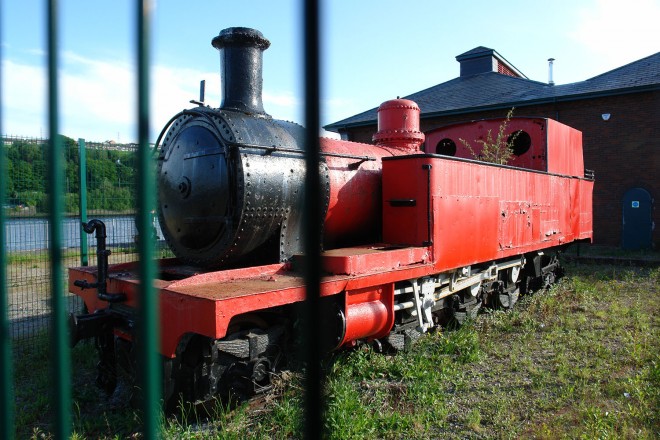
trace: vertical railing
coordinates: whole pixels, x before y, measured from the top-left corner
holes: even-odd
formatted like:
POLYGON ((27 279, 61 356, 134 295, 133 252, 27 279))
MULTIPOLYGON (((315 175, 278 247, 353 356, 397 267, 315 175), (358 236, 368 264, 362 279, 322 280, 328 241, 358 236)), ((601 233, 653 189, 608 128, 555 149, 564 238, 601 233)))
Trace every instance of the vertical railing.
POLYGON ((79 213, 81 222, 80 229, 80 256, 81 266, 88 266, 88 245, 87 234, 81 225, 87 223, 87 165, 85 140, 81 138, 78 140, 79 152, 79 213))
MULTIPOLYGON (((14 436, 14 399, 13 390, 11 336, 8 309, 8 302, 7 257, 5 209, 7 190, 7 166, 5 142, 0 139, 0 264, 0 438, 12 440, 14 436)), ((2 89, 2 71, 0 67, 0 104, 3 100, 2 89)), ((0 106, 0 133, 2 133, 2 112, 0 106)), ((2 45, 0 45, 0 66, 2 65, 2 45)), ((0 9, 3 5, 0 1, 0 9)), ((0 18, 3 12, 0 10, 0 18)), ((3 38, 0 34, 0 42, 3 38)))
POLYGON ((305 420, 304 437, 308 439, 317 439, 323 437, 323 376, 321 366, 321 348, 317 341, 323 340, 320 334, 322 330, 317 324, 321 322, 320 301, 321 262, 320 257, 322 218, 319 194, 321 195, 319 169, 320 156, 319 135, 320 120, 319 101, 320 96, 319 77, 319 0, 305 0, 303 8, 304 84, 306 167, 304 207, 305 267, 306 296, 305 307, 306 330, 303 350, 307 368, 305 384, 305 420))
POLYGON ((52 398, 55 431, 54 436, 59 439, 69 438, 71 429, 71 407, 70 352, 68 347, 67 308, 64 295, 62 251, 63 185, 63 171, 64 157, 61 139, 58 134, 59 128, 58 52, 58 42, 59 38, 58 5, 57 0, 47 0, 47 9, 48 104, 49 138, 49 229, 50 239, 49 243, 52 309, 51 357, 53 376, 52 398))
POLYGON ((158 351, 160 347, 158 321, 159 303, 153 284, 155 276, 154 247, 154 238, 152 232, 152 213, 155 208, 154 194, 155 190, 153 163, 153 157, 149 142, 149 40, 151 12, 151 0, 141 0, 137 2, 137 76, 138 107, 137 112, 138 128, 138 214, 140 289, 138 320, 138 352, 140 380, 143 394, 143 431, 145 439, 152 439, 159 436, 159 401, 161 382, 161 374, 158 351))

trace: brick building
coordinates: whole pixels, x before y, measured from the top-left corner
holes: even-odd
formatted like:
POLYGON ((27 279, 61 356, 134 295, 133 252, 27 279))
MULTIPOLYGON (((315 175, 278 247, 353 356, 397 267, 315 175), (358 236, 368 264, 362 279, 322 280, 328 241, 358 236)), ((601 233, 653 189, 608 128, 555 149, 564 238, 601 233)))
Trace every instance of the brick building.
MULTIPOLYGON (((660 249, 659 209, 653 209, 653 201, 660 197, 660 52, 584 81, 562 85, 533 81, 527 78, 493 49, 478 47, 456 57, 461 66, 459 77, 405 97, 418 103, 421 110, 421 130, 426 131, 456 122, 505 116, 508 110, 515 106, 514 116, 548 117, 583 131, 585 167, 595 171, 596 181, 594 193, 594 243, 598 244, 631 247, 653 247, 660 249), (633 217, 641 213, 641 219, 633 217), (628 219, 624 226, 624 217, 628 219)), ((376 130, 377 107, 327 126, 327 130, 340 133, 343 139, 369 143, 376 130)), ((426 152, 435 153, 435 146, 425 145, 426 152)))

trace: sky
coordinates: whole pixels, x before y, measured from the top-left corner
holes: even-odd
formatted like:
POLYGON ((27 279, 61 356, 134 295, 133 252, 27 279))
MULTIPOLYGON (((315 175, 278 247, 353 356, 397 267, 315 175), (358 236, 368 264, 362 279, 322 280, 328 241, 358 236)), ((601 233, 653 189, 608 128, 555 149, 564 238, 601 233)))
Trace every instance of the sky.
MULTIPOLYGON (((321 122, 324 126, 378 106, 383 101, 412 94, 459 76, 459 64, 454 57, 478 46, 491 47, 531 80, 548 82, 548 58, 554 58, 554 80, 557 85, 585 80, 660 51, 660 0, 556 0, 536 3, 528 0, 472 0, 458 1, 434 0, 322 0, 321 122)), ((195 106, 188 101, 199 98, 199 82, 206 79, 206 103, 218 108, 221 100, 218 52, 210 42, 224 28, 239 26, 257 28, 272 44, 264 54, 263 108, 275 118, 303 122, 302 29, 301 0, 194 0, 190 1, 154 0, 151 27, 151 136, 153 142, 166 122, 179 111, 195 106)), ((134 142, 137 138, 136 109, 135 0, 59 0, 60 132, 70 138, 100 141, 134 142)), ((3 135, 47 137, 45 0, 0 0, 1 69, 2 83, 2 131, 3 135)))

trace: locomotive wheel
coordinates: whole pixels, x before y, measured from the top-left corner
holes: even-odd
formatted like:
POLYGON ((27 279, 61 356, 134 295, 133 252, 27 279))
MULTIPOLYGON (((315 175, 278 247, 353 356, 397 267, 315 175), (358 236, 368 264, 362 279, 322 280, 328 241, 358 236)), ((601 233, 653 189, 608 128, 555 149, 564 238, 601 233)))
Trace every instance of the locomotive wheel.
MULTIPOLYGON (((271 368, 271 364, 267 358, 260 358, 256 360, 250 365, 231 355, 223 355, 222 358, 225 373, 221 381, 220 388, 218 394, 227 401, 238 403, 249 399, 254 393, 250 388, 257 388, 258 392, 265 391, 270 388, 270 378, 268 373, 271 368)), ((269 325, 263 318, 256 314, 246 314, 232 319, 227 331, 227 336, 223 339, 229 339, 238 333, 257 329, 263 331, 267 329, 269 325)))
POLYGON ((521 280, 519 285, 519 289, 520 295, 525 296, 523 295, 531 294, 533 291, 533 277, 526 275, 524 275, 521 280))
POLYGON ((476 318, 481 307, 482 303, 479 299, 467 294, 460 294, 452 296, 453 304, 452 308, 454 321, 459 325, 461 325, 467 320, 476 318), (466 296, 469 296, 466 301, 466 296))
POLYGON ((497 294, 497 307, 504 309, 512 309, 519 298, 520 293, 520 289, 517 287, 509 291, 505 291, 497 294))
POLYGON ((237 332, 251 328, 256 328, 264 330, 269 326, 265 319, 254 313, 234 317, 231 321, 228 327, 226 334, 230 335, 237 332))
POLYGON ((189 336, 175 362, 171 364, 171 372, 169 376, 173 382, 172 391, 166 406, 168 411, 173 411, 179 403, 189 404, 198 409, 204 409, 208 403, 219 400, 225 404, 235 404, 249 399, 254 395, 270 389, 270 380, 272 373, 278 369, 283 360, 281 345, 286 334, 285 327, 281 325, 269 326, 266 320, 256 315, 245 315, 231 322, 226 337, 216 340, 197 335, 189 336))

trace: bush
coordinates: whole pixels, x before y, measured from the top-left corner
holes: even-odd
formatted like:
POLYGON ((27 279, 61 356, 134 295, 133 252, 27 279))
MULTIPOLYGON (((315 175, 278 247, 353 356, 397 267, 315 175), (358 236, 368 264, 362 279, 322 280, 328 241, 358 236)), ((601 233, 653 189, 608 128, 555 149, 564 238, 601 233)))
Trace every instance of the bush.
POLYGON ((467 148, 474 159, 490 163, 494 163, 504 165, 508 163, 514 156, 513 149, 513 144, 520 131, 514 133, 507 138, 506 131, 507 126, 513 114, 514 108, 512 108, 507 114, 505 119, 500 126, 498 132, 497 136, 494 140, 491 130, 488 131, 486 140, 477 140, 476 142, 481 145, 481 149, 476 152, 466 140, 459 138, 459 141, 467 148))

